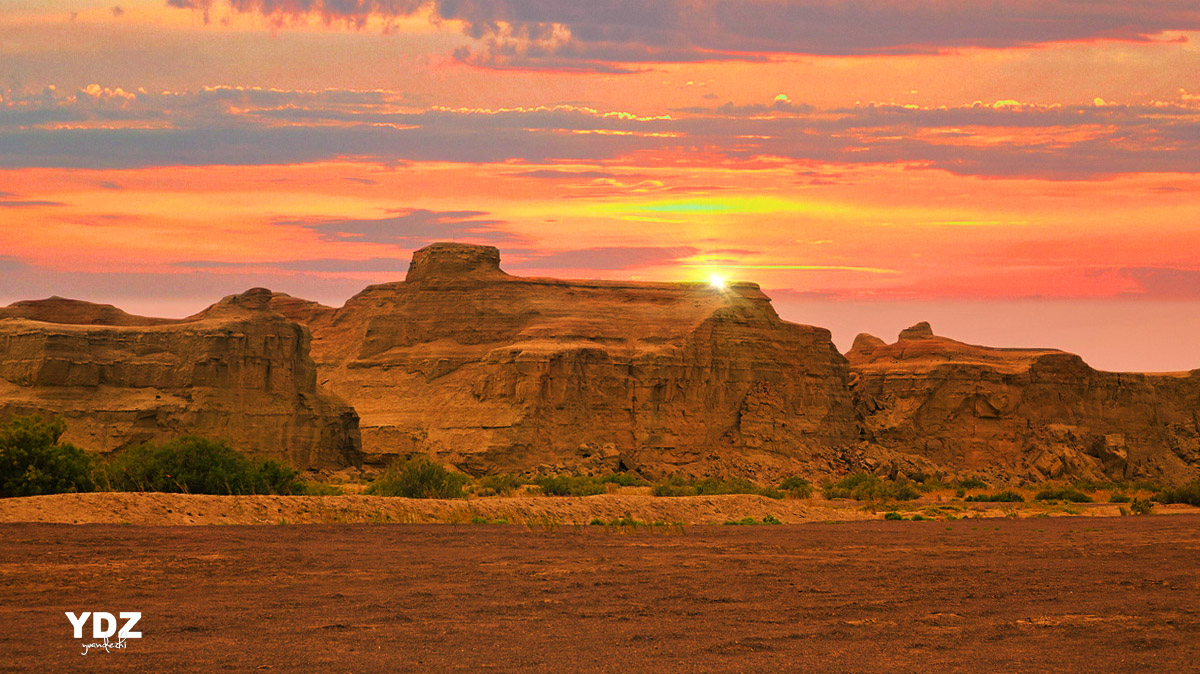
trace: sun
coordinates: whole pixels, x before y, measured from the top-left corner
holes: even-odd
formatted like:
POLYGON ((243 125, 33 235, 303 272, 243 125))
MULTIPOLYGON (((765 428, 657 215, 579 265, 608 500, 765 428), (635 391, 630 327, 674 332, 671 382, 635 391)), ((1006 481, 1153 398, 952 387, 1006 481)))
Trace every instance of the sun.
POLYGON ((710 285, 719 290, 724 290, 727 285, 727 280, 723 275, 716 273, 712 273, 709 278, 710 285))

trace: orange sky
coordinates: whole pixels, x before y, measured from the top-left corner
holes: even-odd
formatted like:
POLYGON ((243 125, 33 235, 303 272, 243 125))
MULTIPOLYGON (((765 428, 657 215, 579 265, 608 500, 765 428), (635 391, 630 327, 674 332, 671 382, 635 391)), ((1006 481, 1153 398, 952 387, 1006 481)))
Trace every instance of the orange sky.
POLYGON ((830 326, 844 348, 859 329, 888 333, 925 318, 948 335, 995 344, 1070 347, 1101 368, 1167 370, 1200 367, 1194 333, 1200 300, 1200 15, 1192 2, 910 2, 740 0, 643 3, 531 0, 326 3, 322 0, 163 1, 17 0, 0 7, 0 302, 57 294, 111 302, 133 311, 183 316, 226 294, 258 284, 337 305, 365 284, 400 278, 411 250, 444 238, 497 245, 513 274, 694 281, 715 274, 760 282, 788 319, 830 326))

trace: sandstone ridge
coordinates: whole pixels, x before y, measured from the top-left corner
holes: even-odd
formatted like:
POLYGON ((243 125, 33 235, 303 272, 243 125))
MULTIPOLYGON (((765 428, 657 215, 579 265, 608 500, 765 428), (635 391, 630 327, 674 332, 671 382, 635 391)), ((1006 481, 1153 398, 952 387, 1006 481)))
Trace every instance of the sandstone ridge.
POLYGON ((609 282, 515 277, 500 270, 496 248, 458 244, 436 244, 415 253, 407 281, 369 287, 334 312, 318 315, 285 296, 276 296, 271 306, 298 321, 308 321, 322 384, 351 403, 360 415, 364 450, 369 460, 381 462, 396 454, 424 453, 472 472, 543 470, 638 470, 654 474, 727 470, 746 473, 799 464, 857 439, 857 427, 848 389, 846 360, 834 348, 827 330, 780 321, 756 284, 735 284, 721 290, 708 284, 609 282))
POLYGON ((135 318, 109 307, 53 298, 42 303, 24 302, 0 310, 0 416, 35 413, 62 415, 68 423, 68 439, 91 451, 110 452, 136 443, 193 434, 228 440, 240 449, 259 456, 285 459, 301 468, 336 467, 361 461, 354 410, 316 387, 316 369, 310 357, 310 336, 306 329, 269 308, 269 291, 258 290, 227 298, 190 319, 176 321, 135 318))
POLYGON ((937 335, 927 322, 903 330, 894 344, 864 333, 843 357, 825 329, 782 321, 758 285, 577 280, 523 277, 505 273, 496 247, 441 242, 414 252, 406 280, 369 286, 338 309, 261 288, 229 297, 185 320, 132 317, 114 307, 54 298, 0 307, 0 415, 34 412, 61 413, 69 421, 71 439, 92 450, 109 451, 143 440, 190 433, 226 438, 241 448, 288 460, 304 469, 384 462, 418 453, 468 472, 602 473, 630 469, 649 476, 733 474, 765 479, 796 473, 816 478, 864 469, 883 474, 985 475, 994 483, 1075 478, 1179 482, 1200 475, 1200 371, 1170 375, 1100 372, 1075 355, 1052 349, 1005 349, 972 345, 937 335))
POLYGON ((1036 481, 1052 478, 1079 478, 1099 480, 1149 479, 1176 482, 1200 475, 1200 374, 1156 375, 1096 371, 1075 355, 1052 349, 1000 349, 971 345, 935 335, 927 323, 904 330, 893 345, 859 340, 847 355, 853 371, 852 390, 873 450, 897 464, 922 465, 952 472, 981 472, 1000 480, 1012 478, 1036 481))

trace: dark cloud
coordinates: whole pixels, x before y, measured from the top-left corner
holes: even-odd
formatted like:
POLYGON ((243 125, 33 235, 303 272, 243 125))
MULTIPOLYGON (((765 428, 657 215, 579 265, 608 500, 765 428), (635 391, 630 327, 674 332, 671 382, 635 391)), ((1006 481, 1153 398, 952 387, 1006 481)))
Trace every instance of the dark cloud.
POLYGON ((610 172, 600 171, 572 171, 552 169, 539 169, 533 170, 509 173, 503 175, 518 177, 525 177, 545 179, 600 179, 609 178, 632 177, 627 175, 610 172))
POLYGON ((40 200, 16 200, 0 199, 0 208, 20 208, 41 207, 62 206, 67 205, 61 202, 40 200))
POLYGON ((518 239, 501 228, 505 221, 483 218, 488 213, 480 211, 433 211, 425 209, 408 209, 395 216, 377 219, 323 219, 279 221, 275 224, 298 226, 317 232, 326 240, 332 242, 363 242, 401 245, 407 247, 418 247, 428 242, 461 239, 468 239, 492 242, 510 242, 518 239))
POLYGON ((1182 299, 1193 300, 1200 299, 1200 269, 1194 269, 1163 267, 1128 267, 1115 270, 1119 275, 1135 280, 1144 292, 1144 296, 1160 299, 1182 299))
POLYGON ((0 256, 0 273, 5 273, 18 271, 28 269, 27 265, 16 258, 8 256, 0 256))
POLYGON ((572 250, 528 257, 520 263, 509 266, 513 269, 581 269, 604 270, 626 270, 653 266, 673 264, 682 259, 697 255, 699 248, 686 247, 600 247, 572 250))
MULTIPOLYGON (((1007 102, 936 108, 873 104, 852 108, 820 110, 784 99, 765 105, 695 108, 673 115, 648 117, 569 106, 492 110, 431 109, 409 113, 381 103, 379 92, 294 92, 218 89, 179 94, 135 94, 92 88, 71 96, 6 99, 0 106, 0 167, 133 168, 170 165, 267 165, 351 159, 388 165, 425 161, 540 164, 597 163, 624 159, 643 151, 686 158, 692 153, 730 165, 759 162, 763 157, 828 164, 902 163, 966 175, 1085 179, 1143 172, 1200 172, 1200 107, 1189 98, 1143 105, 1035 106, 1007 102), (116 118, 155 123, 156 128, 85 128, 88 121, 109 121, 116 118), (225 101, 225 95, 267 98, 269 104, 225 101), (1015 139, 1002 145, 991 141, 995 128, 1015 139), (74 128, 55 128, 46 121, 75 120, 74 128)), ((692 190, 696 187, 632 182, 649 176, 599 170, 513 169, 508 176, 589 181, 598 189, 692 190)))
POLYGON ((1200 30, 1200 9, 1193 0, 1017 0, 1002 2, 991 0, 880 2, 861 0, 655 0, 359 0, 168 0, 167 5, 202 11, 206 19, 219 12, 257 13, 280 25, 312 13, 327 21, 361 28, 372 18, 391 20, 430 10, 433 21, 457 21, 478 46, 456 50, 457 59, 480 66, 625 73, 637 69, 635 64, 724 60, 761 60, 778 55, 837 55, 924 54, 971 47, 994 48, 1017 47, 1067 41, 1108 40, 1149 41, 1165 31, 1200 30))
POLYGON ((325 258, 262 262, 232 262, 203 260, 177 262, 174 266, 187 269, 233 269, 262 268, 286 271, 329 273, 394 272, 403 273, 407 271, 409 263, 407 259, 393 258, 373 258, 362 260, 325 258))

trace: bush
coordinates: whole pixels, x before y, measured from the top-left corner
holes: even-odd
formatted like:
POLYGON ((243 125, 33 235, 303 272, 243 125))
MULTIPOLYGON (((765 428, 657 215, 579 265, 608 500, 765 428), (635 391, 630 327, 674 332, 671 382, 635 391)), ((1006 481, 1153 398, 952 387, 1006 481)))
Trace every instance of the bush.
POLYGON ((989 487, 988 483, 978 478, 972 477, 958 480, 955 484, 958 488, 965 489, 985 489, 989 487))
POLYGON ((92 458, 82 450, 68 443, 61 442, 61 437, 67 428, 61 419, 45 420, 38 416, 16 417, 0 428, 0 497, 8 497, 92 491, 94 487, 92 458))
POLYGON ((799 477, 793 476, 784 479, 777 488, 788 496, 795 498, 807 498, 811 497, 813 493, 813 489, 812 485, 809 481, 799 477))
POLYGON ((1148 499, 1137 498, 1132 501, 1130 505, 1131 512, 1135 515, 1147 515, 1153 513, 1154 503, 1148 499))
POLYGON ((1112 494, 1109 499, 1110 503, 1120 504, 1125 503, 1129 503, 1133 500, 1131 497, 1125 494, 1112 494))
POLYGON ((585 496, 601 494, 607 491, 606 485, 597 478, 582 476, 559 476, 557 477, 545 477, 539 478, 534 481, 541 489, 543 494, 553 496, 585 496))
POLYGON ((740 520, 731 520, 724 523, 726 525, 757 525, 761 523, 758 520, 750 516, 746 516, 740 520))
POLYGON ((1200 506, 1200 478, 1182 487, 1162 489, 1155 497, 1155 500, 1165 504, 1179 503, 1200 506))
POLYGON ((781 520, 770 514, 768 514, 762 520, 763 524, 770 525, 779 525, 783 524, 781 520))
POLYGON ((478 479, 477 486, 481 488, 481 491, 490 491, 491 494, 510 495, 520 488, 529 483, 526 479, 519 476, 515 476, 510 474, 499 474, 484 476, 478 479))
POLYGON ((904 518, 900 513, 893 511, 892 512, 888 512, 883 515, 885 520, 892 520, 894 521, 903 520, 904 518))
POLYGON ((720 495, 735 494, 752 494, 765 496, 778 499, 783 498, 783 494, 776 489, 769 487, 763 488, 744 478, 704 478, 689 480, 678 476, 674 476, 656 484, 652 491, 653 495, 667 497, 720 495))
POLYGON ((110 488, 121 491, 190 493, 197 494, 303 494, 309 487, 297 477, 297 470, 273 460, 256 462, 235 451, 223 442, 190 436, 186 436, 158 445, 147 443, 125 450, 112 459, 104 470, 110 488))
POLYGON ((1089 503, 1094 502, 1092 498, 1078 490, 1070 487, 1052 488, 1044 488, 1035 495, 1035 500, 1044 501, 1065 501, 1075 503, 1089 503))
POLYGON ((915 500, 920 495, 910 484, 884 480, 873 474, 859 473, 847 477, 837 482, 824 487, 823 492, 826 498, 833 499, 850 499, 862 501, 871 501, 894 500, 902 501, 915 500))
POLYGON ((451 471, 423 456, 419 456, 394 463, 369 485, 365 493, 371 495, 416 498, 439 498, 444 499, 464 497, 463 488, 469 478, 465 475, 451 471))
POLYGON ((1093 493, 1102 490, 1112 490, 1118 488, 1118 484, 1112 481, 1099 481, 1087 479, 1082 479, 1073 481, 1070 486, 1076 490, 1088 493, 1093 493))
POLYGON ((965 498, 965 502, 1024 502, 1024 497, 1016 491, 1010 490, 1005 490, 992 494, 981 494, 969 496, 965 498))

